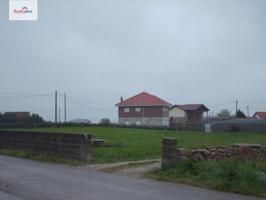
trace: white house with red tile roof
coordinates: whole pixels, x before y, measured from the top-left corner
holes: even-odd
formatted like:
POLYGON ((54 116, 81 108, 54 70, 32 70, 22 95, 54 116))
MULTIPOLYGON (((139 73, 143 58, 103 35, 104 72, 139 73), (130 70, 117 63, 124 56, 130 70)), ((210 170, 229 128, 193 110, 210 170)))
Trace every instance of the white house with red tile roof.
POLYGON ((146 92, 142 92, 142 93, 136 95, 125 100, 124 101, 121 97, 121 101, 115 105, 118 107, 118 112, 119 124, 126 125, 150 126, 169 126, 169 114, 168 110, 171 105, 171 104, 164 100, 154 95, 150 94, 146 92))
POLYGON ((256 112, 253 116, 254 118, 261 119, 266 119, 266 112, 256 112))

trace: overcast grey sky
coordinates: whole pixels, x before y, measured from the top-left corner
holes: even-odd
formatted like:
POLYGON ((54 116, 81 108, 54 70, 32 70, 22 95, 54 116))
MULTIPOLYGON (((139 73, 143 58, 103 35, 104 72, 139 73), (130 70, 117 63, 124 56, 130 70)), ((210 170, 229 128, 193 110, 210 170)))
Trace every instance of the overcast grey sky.
MULTIPOLYGON (((234 100, 239 99, 241 108, 246 112, 246 105, 250 104, 251 112, 262 110, 266 111, 266 11, 266 0, 184 0, 180 1, 124 0, 39 0, 39 20, 35 22, 8 21, 8 0, 0 0, 0 96, 15 96, 21 94, 41 94, 52 93, 48 96, 25 98, 0 98, 0 111, 27 111, 40 113, 47 120, 54 120, 54 100, 52 94, 56 89, 61 93, 65 92, 72 97, 72 102, 68 101, 68 119, 79 118, 88 118, 96 122, 103 117, 108 117, 117 122, 117 112, 114 106, 119 100, 120 96, 129 97, 142 91, 146 91, 156 95, 174 104, 197 103, 203 103, 213 111, 216 112, 223 108, 234 109, 234 100), (78 106, 77 102, 88 105, 90 107, 78 106)), ((63 102, 60 96, 59 105, 63 110, 63 102)))

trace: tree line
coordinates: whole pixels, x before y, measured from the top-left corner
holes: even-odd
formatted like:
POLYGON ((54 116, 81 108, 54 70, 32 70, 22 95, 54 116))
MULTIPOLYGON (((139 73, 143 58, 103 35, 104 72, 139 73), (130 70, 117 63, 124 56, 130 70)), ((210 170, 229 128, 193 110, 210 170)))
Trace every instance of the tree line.
MULTIPOLYGON (((230 117, 231 115, 229 110, 228 109, 224 109, 220 111, 217 115, 219 117, 230 117)), ((237 118, 246 118, 246 116, 243 111, 239 110, 238 109, 235 115, 237 118)))
POLYGON ((43 118, 39 115, 34 113, 32 114, 27 115, 29 116, 21 117, 18 116, 14 113, 0 113, 0 123, 40 123, 44 122, 43 118))

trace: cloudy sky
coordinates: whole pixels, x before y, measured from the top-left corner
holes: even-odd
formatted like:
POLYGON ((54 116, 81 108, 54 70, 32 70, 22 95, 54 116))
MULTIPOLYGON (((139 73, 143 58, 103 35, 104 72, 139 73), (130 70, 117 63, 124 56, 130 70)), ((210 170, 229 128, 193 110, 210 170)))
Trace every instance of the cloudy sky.
MULTIPOLYGON (((262 110, 266 111, 266 11, 266 0, 184 0, 180 1, 130 0, 39 0, 39 20, 35 22, 8 21, 8 0, 0 0, 0 111, 24 111, 37 112, 48 120, 54 120, 54 91, 58 90, 59 94, 66 92, 68 96, 68 119, 79 118, 88 118, 96 122, 103 117, 108 117, 117 122, 117 113, 114 105, 119 101, 120 96, 129 97, 143 91, 150 92, 174 104, 197 103, 203 103, 215 113, 223 108, 234 109, 234 101, 238 98, 241 109, 246 112, 246 106, 249 105, 251 114, 255 111, 262 110)), ((59 95, 59 107, 63 108, 63 98, 59 95)))

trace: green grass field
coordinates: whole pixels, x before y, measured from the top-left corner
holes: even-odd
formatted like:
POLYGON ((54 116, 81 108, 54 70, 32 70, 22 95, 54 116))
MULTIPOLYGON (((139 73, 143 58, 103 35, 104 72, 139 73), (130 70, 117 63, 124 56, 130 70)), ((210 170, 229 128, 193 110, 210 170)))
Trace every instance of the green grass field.
POLYGON ((234 143, 251 143, 266 144, 266 134, 250 133, 206 133, 183 131, 175 132, 177 131, 160 130, 156 130, 134 129, 124 128, 82 127, 69 127, 67 128, 39 128, 33 130, 50 131, 80 133, 90 133, 94 139, 95 138, 104 139, 108 144, 115 145, 112 147, 108 147, 92 148, 92 155, 95 163, 103 163, 123 161, 151 159, 161 157, 161 142, 163 137, 173 137, 177 138, 178 146, 192 149, 199 148, 206 146, 228 146, 234 143))
POLYGON ((150 178, 158 180, 197 186, 207 188, 230 192, 245 194, 249 195, 253 195, 266 197, 266 163, 263 161, 259 161, 237 160, 233 159, 231 160, 220 161, 210 160, 196 161, 188 160, 178 165, 168 168, 159 169, 148 174, 146 176, 150 178))

